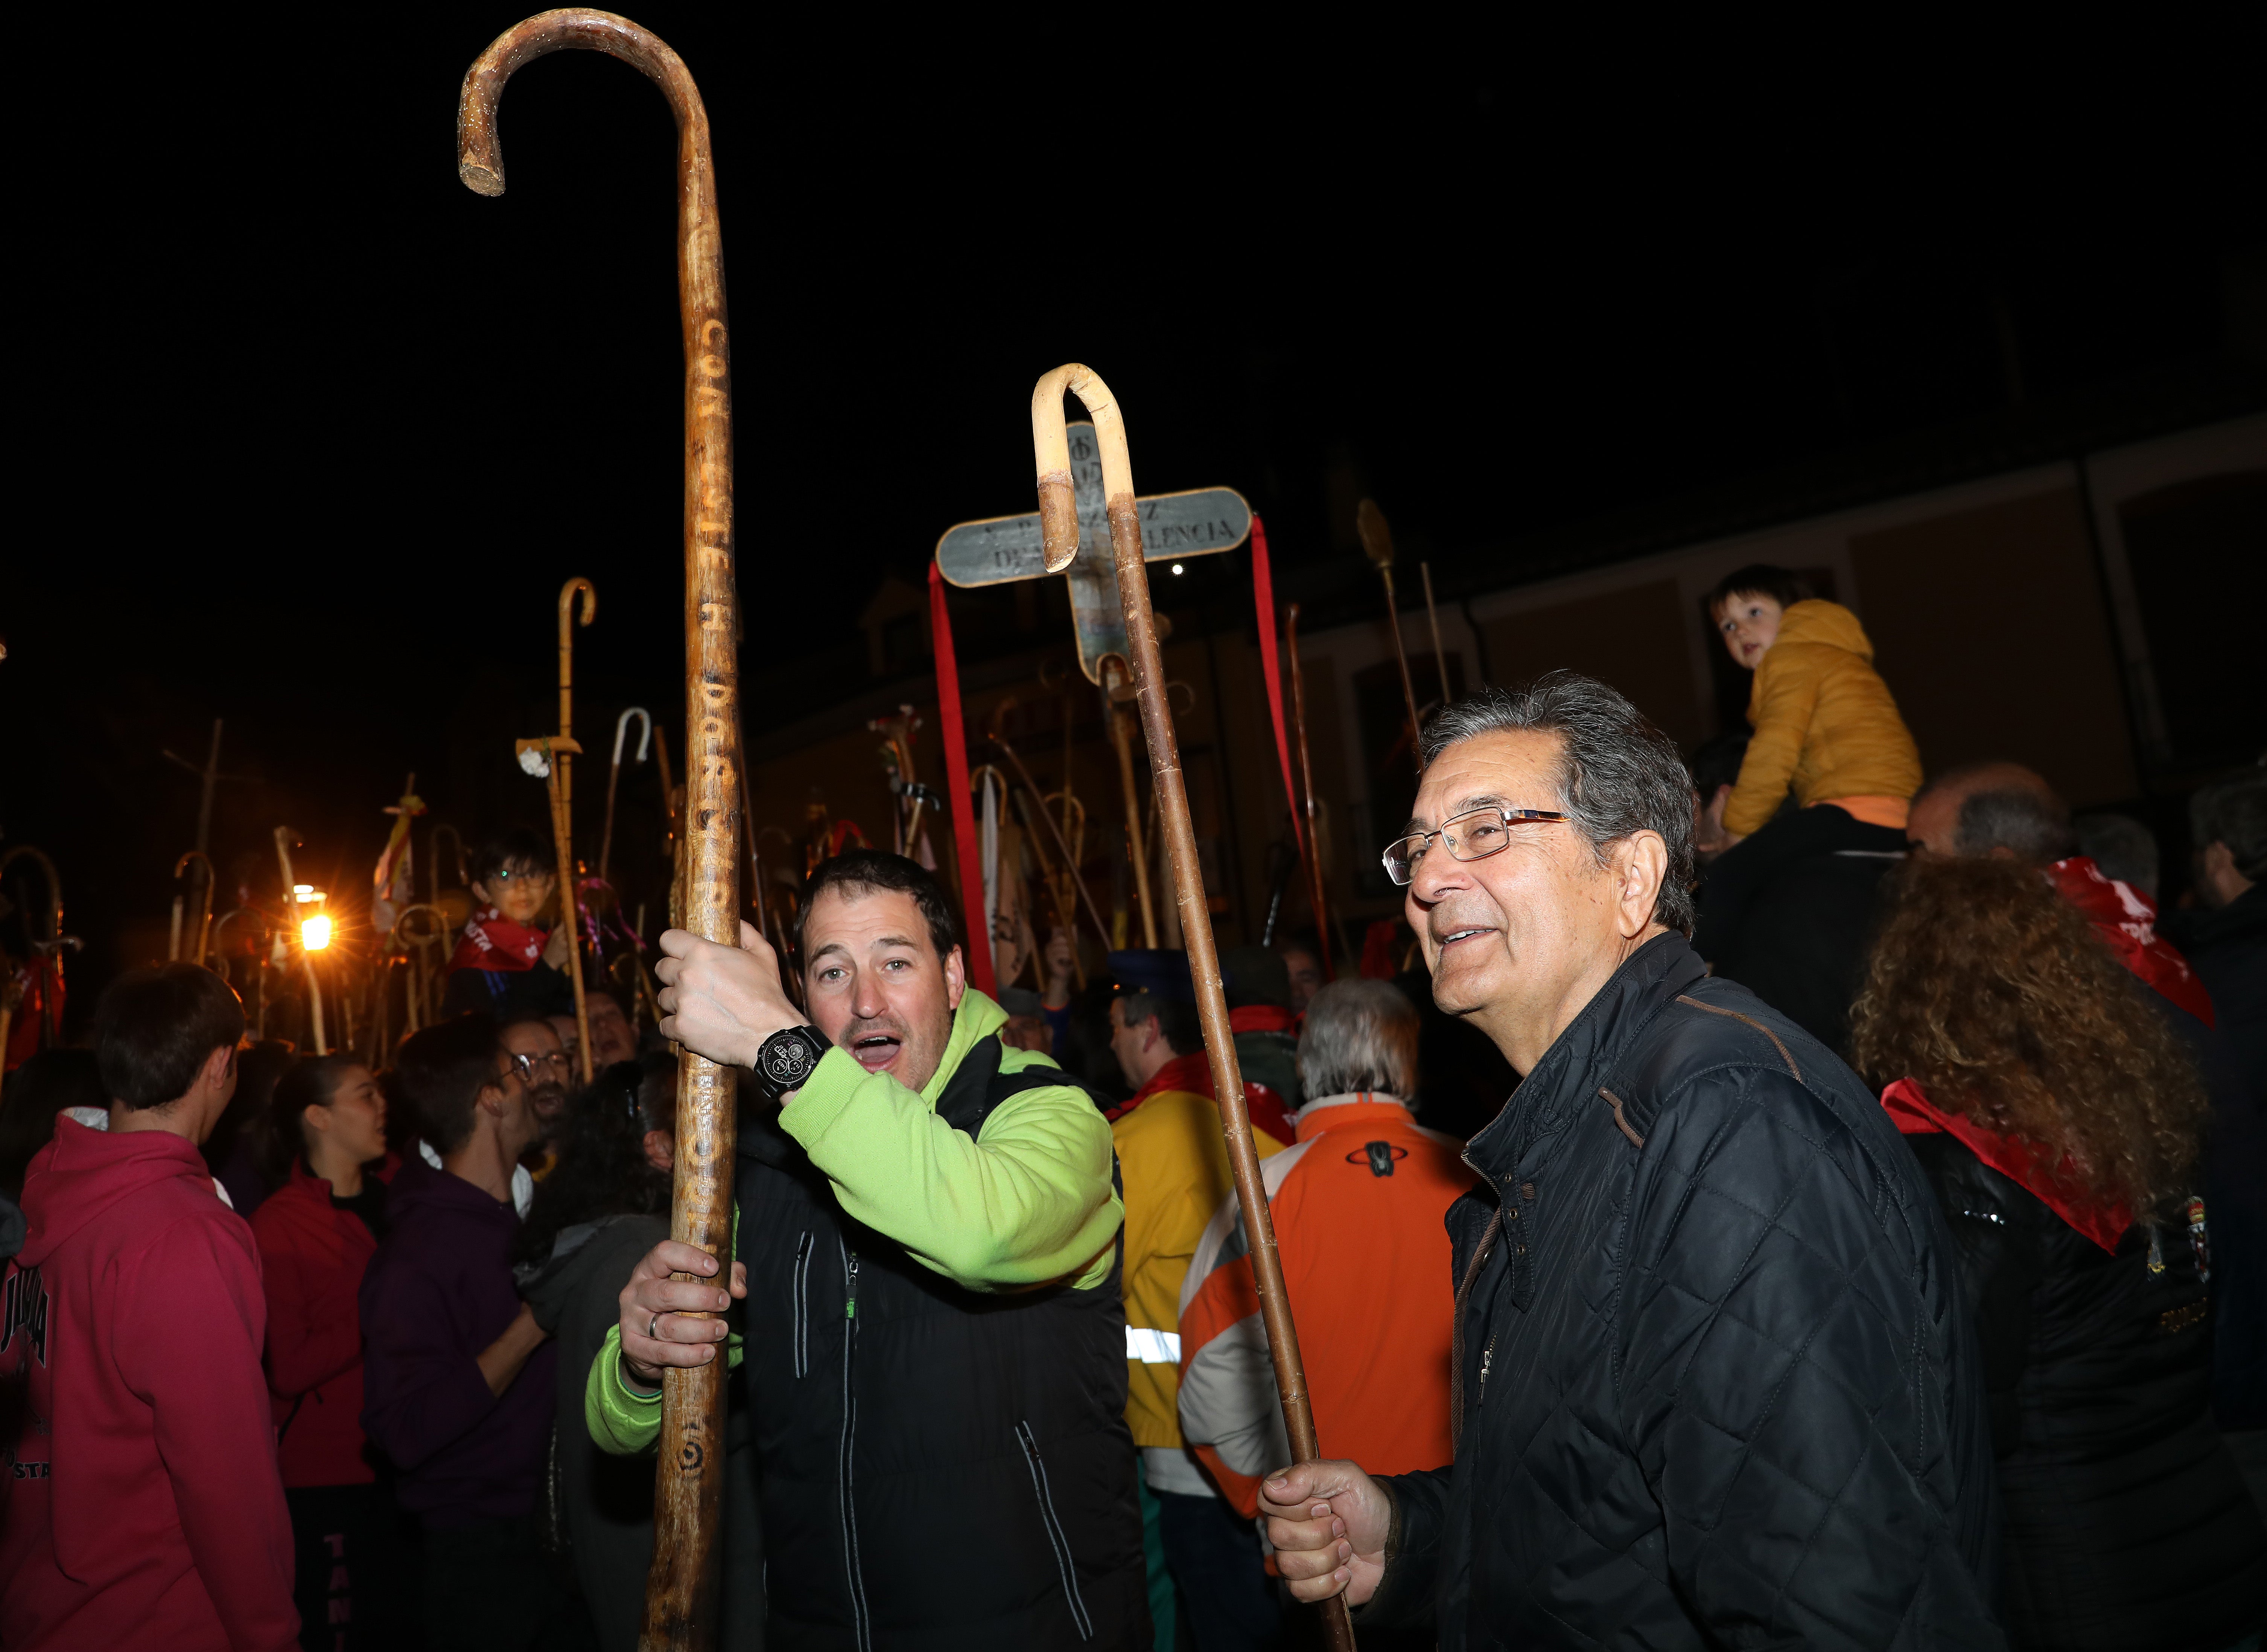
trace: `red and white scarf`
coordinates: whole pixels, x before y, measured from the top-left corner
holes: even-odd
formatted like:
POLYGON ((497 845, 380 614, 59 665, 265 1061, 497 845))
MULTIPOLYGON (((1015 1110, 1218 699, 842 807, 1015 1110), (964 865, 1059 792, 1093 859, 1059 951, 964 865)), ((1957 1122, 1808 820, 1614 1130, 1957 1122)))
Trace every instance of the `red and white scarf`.
POLYGON ((452 970, 468 969, 517 973, 531 969, 539 959, 548 939, 548 931, 524 926, 503 917, 495 907, 483 909, 466 923, 449 967, 452 970))

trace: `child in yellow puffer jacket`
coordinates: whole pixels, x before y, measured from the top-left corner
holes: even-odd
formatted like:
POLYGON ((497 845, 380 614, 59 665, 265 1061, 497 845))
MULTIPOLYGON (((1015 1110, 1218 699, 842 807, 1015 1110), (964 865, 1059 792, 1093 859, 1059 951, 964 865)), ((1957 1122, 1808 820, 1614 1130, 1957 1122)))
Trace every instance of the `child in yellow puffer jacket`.
POLYGON ((1727 840, 1735 843, 1770 822, 1791 787, 1799 806, 1833 805, 1859 822, 1903 831, 1910 799, 1923 779, 1919 754, 1887 685, 1873 668, 1873 648, 1855 615, 1838 603, 1816 599, 1801 578, 1784 569, 1757 564, 1726 577, 1711 597, 1710 612, 1735 660, 1756 674, 1748 715, 1755 730, 1722 820, 1727 840))

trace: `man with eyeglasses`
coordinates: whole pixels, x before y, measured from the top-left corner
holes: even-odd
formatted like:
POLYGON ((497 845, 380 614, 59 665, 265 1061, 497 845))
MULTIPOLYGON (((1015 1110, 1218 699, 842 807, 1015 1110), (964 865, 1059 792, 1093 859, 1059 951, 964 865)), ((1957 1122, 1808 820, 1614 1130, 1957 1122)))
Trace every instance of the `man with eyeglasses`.
POLYGON ((1524 1080, 1464 1152, 1482 1184, 1449 1210, 1456 1306, 1450 1378, 1451 1466, 1376 1478, 1348 1461, 1297 1464, 1263 1481, 1260 1507, 1281 1575, 1302 1600, 1345 1594, 1364 1626, 1429 1626, 1444 1652, 1480 1645, 1914 1647, 2003 1645, 1990 1612, 1991 1465, 1980 1367, 1958 1298, 1952 1241, 1919 1167, 1873 1095, 1830 1052, 1739 985, 1712 980, 1686 940, 1692 922, 1691 793, 1676 747, 1604 683, 1557 671, 1522 692, 1489 690, 1445 709, 1425 731, 1426 767, 1406 834, 1383 853, 1445 1009, 1486 1032, 1524 1080))
POLYGON ((538 1133, 527 1156, 530 1168, 539 1177, 547 1170, 574 1071, 568 1051, 550 1019, 528 1017, 509 1022, 502 1028, 502 1041, 526 1088, 538 1133))
POLYGON ((538 1131, 525 1071, 533 1064, 507 1049, 492 1019, 472 1014, 428 1027, 403 1042, 395 1063, 400 1093, 442 1156, 440 1171, 407 1165, 389 1191, 389 1228, 365 1272, 359 1303, 364 1344, 364 1430, 398 1470, 397 1497, 424 1527, 424 1615, 434 1648, 585 1644, 582 1604, 563 1589, 541 1545, 536 1517, 555 1403, 555 1349, 514 1287, 510 1251, 520 1225, 511 1196, 514 1168, 538 1131))

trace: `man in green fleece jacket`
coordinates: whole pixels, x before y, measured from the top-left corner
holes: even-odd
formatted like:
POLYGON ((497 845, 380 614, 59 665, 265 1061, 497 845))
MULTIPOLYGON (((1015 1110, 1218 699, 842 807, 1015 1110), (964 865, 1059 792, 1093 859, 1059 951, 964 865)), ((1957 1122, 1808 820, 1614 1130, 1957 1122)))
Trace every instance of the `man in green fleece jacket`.
POLYGON ((649 1450, 659 1429, 661 1370, 713 1360, 726 1323, 687 1317, 745 1297, 745 1336, 729 1347, 750 1388, 773 1622, 788 1639, 921 1646, 1146 1644, 1147 1610, 1132 1445, 1122 1419, 1126 1377, 1117 1244, 1121 1221, 1109 1127, 1091 1098, 1041 1055, 1001 1045, 1002 1010, 966 983, 951 910, 930 874, 903 857, 859 851, 827 862, 813 878, 799 925, 809 1018, 785 995, 774 952, 745 925, 737 950, 672 931, 663 937, 663 1033, 711 1058, 752 1070, 742 1132, 736 1251, 727 1294, 703 1252, 664 1241, 642 1258, 621 1294, 621 1316, 589 1372, 585 1412, 594 1440, 616 1453, 649 1450))

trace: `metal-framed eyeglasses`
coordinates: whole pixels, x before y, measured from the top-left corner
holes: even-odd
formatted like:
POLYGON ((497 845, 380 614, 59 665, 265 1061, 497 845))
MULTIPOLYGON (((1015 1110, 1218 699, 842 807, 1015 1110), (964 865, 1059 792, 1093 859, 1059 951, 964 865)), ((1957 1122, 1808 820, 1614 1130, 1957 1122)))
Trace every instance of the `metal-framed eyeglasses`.
POLYGON ((539 1071, 563 1076, 570 1068, 570 1058, 561 1050, 538 1056, 515 1053, 509 1055, 508 1059, 511 1068, 518 1073, 524 1082, 532 1084, 538 1082, 539 1071))
POLYGON ((1388 876, 1398 887, 1409 885, 1432 840, 1439 837, 1455 860, 1468 862, 1484 859, 1503 851, 1512 839, 1511 827, 1524 822, 1566 821, 1566 815, 1559 812, 1486 806, 1453 816, 1434 831, 1413 833, 1386 847, 1381 858, 1388 876))

